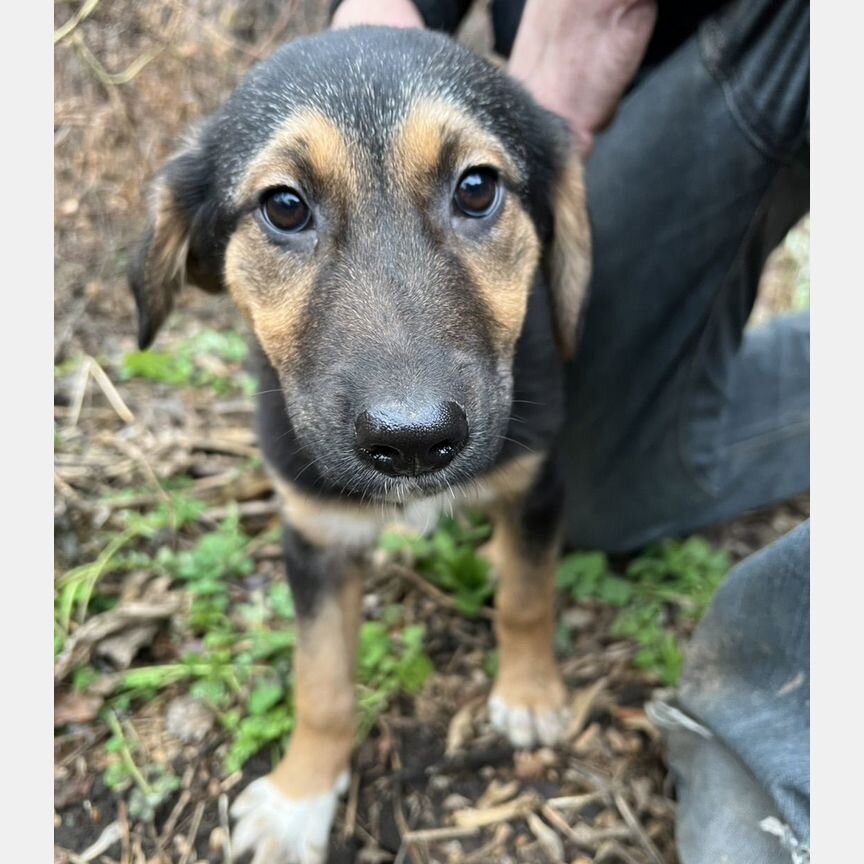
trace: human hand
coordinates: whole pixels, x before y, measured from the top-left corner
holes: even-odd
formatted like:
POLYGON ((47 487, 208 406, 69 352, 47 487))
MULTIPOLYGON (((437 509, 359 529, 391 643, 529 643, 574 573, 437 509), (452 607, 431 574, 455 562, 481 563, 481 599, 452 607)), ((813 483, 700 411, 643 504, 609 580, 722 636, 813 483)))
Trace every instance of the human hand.
POLYGON ((337 29, 360 25, 379 25, 397 27, 424 27, 424 20, 411 0, 344 0, 336 10, 331 21, 331 29, 337 29))
POLYGON ((542 105, 560 115, 568 122, 583 158, 587 158, 592 149, 595 134, 611 123, 622 95, 635 74, 643 57, 656 21, 657 7, 655 0, 527 0, 508 67, 510 74, 521 81, 542 105))

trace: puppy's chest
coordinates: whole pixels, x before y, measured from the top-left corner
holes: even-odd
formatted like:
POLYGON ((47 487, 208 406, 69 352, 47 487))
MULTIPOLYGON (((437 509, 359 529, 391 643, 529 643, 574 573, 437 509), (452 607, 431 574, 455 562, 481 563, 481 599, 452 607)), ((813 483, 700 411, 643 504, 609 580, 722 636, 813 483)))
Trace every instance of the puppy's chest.
POLYGON ((488 509, 503 499, 518 498, 529 488, 540 466, 541 458, 537 453, 512 461, 463 487, 454 487, 432 496, 410 500, 401 505, 384 503, 357 504, 317 498, 299 490, 276 475, 274 480, 281 499, 284 516, 290 525, 309 541, 323 548, 364 549, 374 545, 385 527, 400 526, 414 533, 427 534, 433 531, 441 517, 454 515, 465 509, 488 509))

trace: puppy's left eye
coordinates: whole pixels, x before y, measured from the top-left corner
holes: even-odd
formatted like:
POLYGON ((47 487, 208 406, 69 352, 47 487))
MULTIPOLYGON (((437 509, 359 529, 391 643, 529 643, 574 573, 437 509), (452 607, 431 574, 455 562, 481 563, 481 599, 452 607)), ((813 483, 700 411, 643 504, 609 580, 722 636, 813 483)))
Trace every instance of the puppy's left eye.
POLYGON ((470 168, 461 176, 454 193, 454 202, 457 208, 465 215, 471 218, 482 218, 490 215, 495 209, 500 197, 498 174, 493 168, 470 168))
POLYGON ((311 212, 308 206, 294 189, 286 187, 279 187, 267 191, 261 199, 260 208, 266 222, 278 232, 286 234, 294 234, 302 231, 309 226, 311 219, 311 212))

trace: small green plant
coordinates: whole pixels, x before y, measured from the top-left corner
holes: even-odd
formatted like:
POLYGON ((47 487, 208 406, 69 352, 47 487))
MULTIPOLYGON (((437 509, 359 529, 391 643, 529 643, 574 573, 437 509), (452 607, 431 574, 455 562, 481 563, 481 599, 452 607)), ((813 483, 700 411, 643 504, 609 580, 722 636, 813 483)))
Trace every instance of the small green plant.
POLYGON ((69 633, 72 620, 83 623, 92 600, 94 591, 100 579, 110 572, 122 571, 141 562, 141 557, 134 554, 124 557, 119 553, 135 541, 150 538, 162 531, 169 530, 177 531, 186 524, 200 517, 207 507, 201 502, 176 493, 145 515, 132 511, 123 511, 123 518, 126 523, 125 529, 112 535, 96 560, 71 569, 58 578, 55 587, 54 615, 55 619, 54 648, 55 656, 62 650, 69 633))
MULTIPOLYGON (((75 611, 83 619, 97 604, 92 594, 103 575, 140 569, 168 577, 176 588, 185 589, 191 600, 184 614, 174 621, 176 641, 192 646, 176 662, 138 666, 123 672, 102 718, 112 733, 106 783, 119 791, 129 790, 138 812, 146 818, 173 789, 176 778, 156 766, 144 768, 135 760, 136 743, 125 734, 117 716, 167 690, 188 692, 211 706, 229 740, 224 770, 233 773, 262 748, 271 747, 275 756, 285 745, 295 727, 292 698, 292 663, 296 639, 294 605, 286 582, 267 583, 247 593, 248 601, 231 603, 231 594, 254 569, 250 535, 245 534, 236 508, 215 528, 184 549, 163 540, 200 518, 204 505, 177 492, 144 514, 133 510, 120 511, 123 528, 112 536, 97 561, 69 573, 59 583, 55 614, 64 637, 75 611)), ((380 714, 399 693, 415 693, 433 668, 422 649, 423 628, 400 625, 400 611, 395 607, 386 611, 385 620, 364 625, 359 653, 360 731, 365 737, 380 714)), ((73 673, 73 688, 84 693, 100 677, 92 667, 82 666, 73 673)))
POLYGON ((691 538, 683 542, 667 540, 652 546, 628 564, 624 579, 613 572, 605 555, 598 552, 576 554, 565 557, 558 566, 557 579, 559 589, 580 601, 590 600, 620 608, 611 625, 611 635, 634 640, 639 647, 634 659, 635 666, 653 672, 665 686, 676 683, 680 675, 683 655, 674 624, 693 625, 702 617, 716 589, 729 570, 729 561, 726 553, 714 549, 702 538, 691 538))
POLYGON ((382 536, 380 545, 385 551, 396 554, 407 552, 412 560, 412 566, 432 583, 452 595, 459 611, 468 617, 475 617, 495 592, 490 577, 490 566, 486 560, 477 555, 477 545, 490 537, 491 529, 488 523, 475 519, 464 525, 453 519, 443 519, 433 534, 428 537, 409 537, 402 534, 389 533, 382 536))
POLYGON ((221 332, 205 330, 188 339, 170 352, 144 351, 133 352, 126 355, 121 372, 122 379, 141 378, 175 386, 208 387, 223 395, 238 390, 248 395, 254 392, 254 384, 249 376, 241 372, 226 374, 221 370, 225 363, 236 365, 244 361, 248 352, 246 342, 240 334, 232 331, 221 332), (218 370, 214 370, 214 359, 220 362, 218 370))
POLYGON ((432 663, 422 650, 425 628, 420 625, 409 626, 398 632, 391 631, 386 621, 365 622, 361 630, 358 675, 360 686, 359 708, 360 712, 360 739, 365 738, 377 718, 397 693, 402 692, 412 694, 419 691, 433 670, 432 663))
POLYGON ((151 762, 144 766, 137 765, 134 754, 139 748, 137 741, 128 739, 114 710, 108 709, 103 714, 103 719, 112 734, 106 745, 106 751, 109 755, 109 763, 104 775, 105 784, 114 791, 123 792, 131 790, 129 798, 129 816, 144 821, 152 821, 156 810, 166 799, 180 788, 181 780, 163 765, 157 762, 151 762))

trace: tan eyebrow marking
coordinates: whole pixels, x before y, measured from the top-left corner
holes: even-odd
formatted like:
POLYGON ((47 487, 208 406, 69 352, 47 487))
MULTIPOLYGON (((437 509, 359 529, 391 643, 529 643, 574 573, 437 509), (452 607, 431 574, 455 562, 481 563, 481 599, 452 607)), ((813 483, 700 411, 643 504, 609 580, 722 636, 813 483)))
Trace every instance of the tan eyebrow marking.
POLYGON ((395 178, 409 193, 420 194, 428 190, 430 180, 436 176, 446 151, 459 168, 487 164, 498 168, 512 183, 521 181, 521 172, 501 142, 465 111, 443 100, 437 99, 418 102, 413 105, 395 134, 392 155, 395 178))
POLYGON ((356 194, 359 184, 349 141, 337 125, 315 109, 304 109, 289 117, 279 128, 264 147, 251 161, 237 187, 236 199, 238 203, 246 202, 265 188, 281 185, 292 185, 298 174, 311 172, 316 180, 329 188, 341 190, 340 194, 347 195, 356 194))

